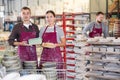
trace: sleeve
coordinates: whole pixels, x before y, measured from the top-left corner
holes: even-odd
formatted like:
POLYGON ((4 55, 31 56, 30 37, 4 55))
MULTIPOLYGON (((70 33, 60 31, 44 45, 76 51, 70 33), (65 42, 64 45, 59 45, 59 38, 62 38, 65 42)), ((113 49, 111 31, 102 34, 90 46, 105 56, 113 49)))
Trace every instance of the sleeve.
POLYGON ((90 32, 91 27, 92 29, 93 23, 90 23, 84 27, 82 31, 82 34, 87 37, 89 37, 87 33, 89 31, 90 32))
POLYGON ((66 37, 65 36, 63 31, 64 30, 58 27, 58 32, 57 33, 59 37, 59 39, 66 37))
POLYGON ((109 37, 109 33, 108 26, 105 25, 104 28, 105 28, 103 33, 104 35, 104 37, 109 37))
POLYGON ((19 37, 19 29, 17 28, 20 28, 16 25, 15 25, 9 37, 8 41, 9 45, 10 45, 14 46, 15 38, 18 42, 19 40, 18 41, 19 37))

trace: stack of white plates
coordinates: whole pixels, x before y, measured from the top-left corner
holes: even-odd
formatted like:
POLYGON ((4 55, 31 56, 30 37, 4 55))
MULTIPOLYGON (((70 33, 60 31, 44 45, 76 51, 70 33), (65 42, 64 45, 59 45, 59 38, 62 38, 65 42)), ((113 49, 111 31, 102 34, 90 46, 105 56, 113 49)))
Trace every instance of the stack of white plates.
POLYGON ((37 67, 37 61, 24 61, 23 64, 23 68, 26 69, 36 69, 37 67))
POLYGON ((56 63, 54 62, 47 62, 42 65, 43 66, 42 69, 44 74, 46 75, 47 79, 48 80, 56 80, 57 78, 57 74, 56 63))
POLYGON ((102 58, 102 54, 98 53, 99 54, 95 53, 97 54, 90 55, 90 58, 95 59, 101 59, 102 58))
POLYGON ((109 63, 105 65, 104 68, 108 70, 119 70, 120 68, 120 64, 114 63, 109 63))
POLYGON ((113 77, 118 79, 119 80, 120 78, 120 74, 119 73, 107 72, 103 74, 104 76, 109 77, 113 77))
POLYGON ((106 59, 109 60, 117 60, 117 62, 120 58, 120 55, 116 54, 106 54, 106 59))
POLYGON ((12 52, 10 53, 9 53, 5 55, 4 56, 2 62, 2 64, 6 67, 6 71, 9 73, 10 72, 14 72, 18 71, 16 72, 20 71, 21 67, 20 59, 19 59, 18 55, 12 53, 12 52))
POLYGON ((93 70, 95 71, 90 71, 86 73, 89 75, 102 75, 104 73, 101 71, 93 70))

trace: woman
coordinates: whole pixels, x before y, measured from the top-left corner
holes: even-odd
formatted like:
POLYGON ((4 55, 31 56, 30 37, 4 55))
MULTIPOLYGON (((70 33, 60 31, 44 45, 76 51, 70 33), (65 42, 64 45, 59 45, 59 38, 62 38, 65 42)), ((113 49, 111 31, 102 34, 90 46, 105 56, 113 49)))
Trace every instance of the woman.
POLYGON ((9 37, 9 41, 8 39, 9 44, 14 46, 18 46, 18 53, 20 58, 22 62, 25 61, 37 61, 37 58, 36 49, 35 45, 31 46, 29 46, 28 41, 29 39, 39 37, 39 31, 38 27, 34 24, 30 22, 31 12, 30 8, 26 7, 23 7, 21 10, 21 17, 23 22, 21 23, 16 24, 13 29, 9 37))
POLYGON ((40 68, 41 68, 43 63, 48 62, 56 62, 57 64, 57 69, 63 69, 63 64, 60 64, 64 62, 63 61, 62 56, 60 51, 60 47, 64 47, 65 45, 65 38, 63 30, 58 26, 55 24, 55 19, 56 21, 55 14, 52 10, 50 10, 46 12, 46 22, 49 24, 45 27, 42 27, 40 30, 40 34, 39 34, 43 41, 43 45, 42 43, 43 48, 42 55, 41 53, 40 68))

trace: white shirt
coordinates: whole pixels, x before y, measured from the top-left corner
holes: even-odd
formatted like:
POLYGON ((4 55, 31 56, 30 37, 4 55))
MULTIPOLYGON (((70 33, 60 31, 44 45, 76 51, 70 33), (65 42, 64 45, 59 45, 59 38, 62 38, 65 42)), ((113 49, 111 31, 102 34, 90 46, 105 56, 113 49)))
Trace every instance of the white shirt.
POLYGON ((33 24, 31 23, 27 24, 23 24, 25 27, 29 29, 29 26, 33 24))

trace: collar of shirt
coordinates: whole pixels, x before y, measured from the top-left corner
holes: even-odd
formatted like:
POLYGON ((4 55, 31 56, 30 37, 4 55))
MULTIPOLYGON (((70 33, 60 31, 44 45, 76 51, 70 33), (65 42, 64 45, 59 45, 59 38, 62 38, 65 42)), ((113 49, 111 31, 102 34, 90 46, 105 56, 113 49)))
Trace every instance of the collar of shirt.
POLYGON ((33 24, 31 23, 29 24, 23 24, 25 27, 29 29, 29 25, 30 26, 33 24))

